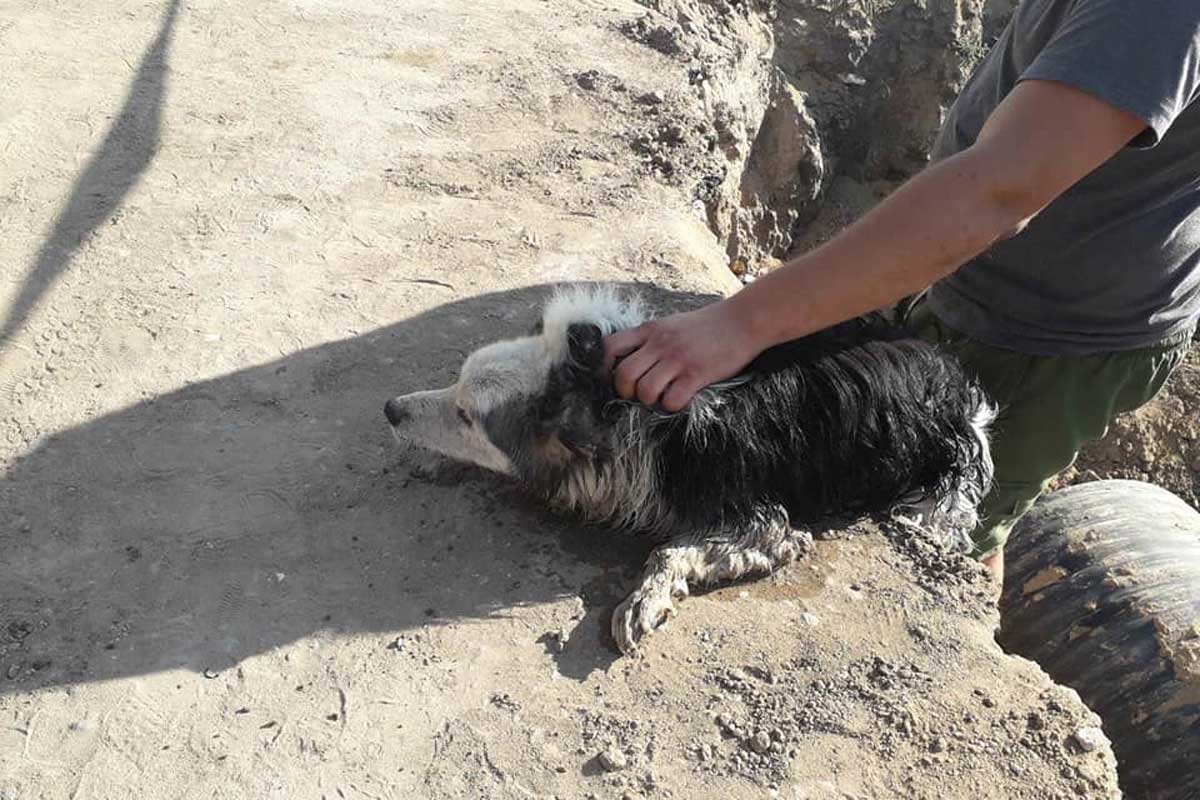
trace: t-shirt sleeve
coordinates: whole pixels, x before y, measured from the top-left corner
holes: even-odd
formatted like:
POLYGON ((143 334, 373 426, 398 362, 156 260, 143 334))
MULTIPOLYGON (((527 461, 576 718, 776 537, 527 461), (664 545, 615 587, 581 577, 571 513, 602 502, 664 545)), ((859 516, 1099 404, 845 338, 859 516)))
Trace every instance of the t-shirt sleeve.
POLYGON ((1055 81, 1070 85, 1144 121, 1148 128, 1130 144, 1139 147, 1153 147, 1169 129, 1173 121, 1200 93, 1200 0, 1077 0, 1051 40, 1020 78, 1055 81))

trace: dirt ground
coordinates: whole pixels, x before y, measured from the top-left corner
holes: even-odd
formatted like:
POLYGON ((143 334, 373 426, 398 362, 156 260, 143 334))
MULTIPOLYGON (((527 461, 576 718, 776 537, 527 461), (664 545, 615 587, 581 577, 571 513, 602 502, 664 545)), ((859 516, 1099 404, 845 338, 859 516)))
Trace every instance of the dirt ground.
MULTIPOLYGON (((835 122, 856 108, 874 119, 889 106, 851 97, 892 61, 863 51, 865 83, 827 47, 806 67, 804 33, 854 49, 883 3, 790 3, 774 18, 747 2, 642 5, 624 0, 286 0, 88 0, 70 3, 0 0, 0 535, 0 799, 20 798, 753 798, 1116 797, 1115 762, 1093 714, 1029 662, 1004 655, 991 638, 997 619, 979 568, 867 523, 826 533, 812 556, 771 578, 693 596, 637 657, 618 659, 607 637, 608 614, 631 585, 646 547, 546 515, 497 478, 432 462, 405 462, 393 449, 380 412, 387 395, 448 382, 465 351, 529 327, 550 284, 600 279, 643 288, 662 307, 686 306, 737 288, 729 260, 754 262, 791 244, 788 202, 823 203, 840 164, 888 172, 915 147, 842 149, 835 122), (775 65, 811 83, 806 93, 780 78, 775 65)), ((967 24, 964 5, 951 3, 914 25, 967 24)))

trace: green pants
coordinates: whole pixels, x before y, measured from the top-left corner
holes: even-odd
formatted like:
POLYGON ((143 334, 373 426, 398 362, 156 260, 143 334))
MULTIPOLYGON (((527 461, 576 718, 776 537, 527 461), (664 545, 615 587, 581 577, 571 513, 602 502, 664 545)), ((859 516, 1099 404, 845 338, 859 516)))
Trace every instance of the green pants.
POLYGON ((993 487, 980 508, 980 524, 972 536, 975 557, 986 558, 1002 549, 1013 526, 1047 488, 1055 476, 1073 464, 1083 443, 1103 437, 1115 415, 1136 409, 1152 399, 1187 354, 1192 336, 1177 337, 1147 349, 1080 356, 1037 356, 987 346, 945 326, 920 298, 903 307, 902 318, 913 333, 954 353, 979 380, 1001 410, 992 432, 992 454, 996 467, 993 487))

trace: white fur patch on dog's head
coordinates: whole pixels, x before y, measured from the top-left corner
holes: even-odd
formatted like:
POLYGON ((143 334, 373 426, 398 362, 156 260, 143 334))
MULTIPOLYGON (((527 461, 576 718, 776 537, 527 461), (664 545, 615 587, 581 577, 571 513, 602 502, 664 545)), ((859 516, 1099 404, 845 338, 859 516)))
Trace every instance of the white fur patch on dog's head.
POLYGON ((597 325, 602 336, 641 324, 646 318, 645 308, 637 295, 623 294, 608 285, 565 286, 556 291, 544 307, 540 332, 532 336, 497 342, 477 350, 468 357, 460 373, 459 392, 460 402, 482 414, 518 396, 534 396, 540 393, 551 369, 569 359, 569 331, 572 325, 597 325))
POLYGON ((564 286, 556 291, 544 309, 541 335, 547 349, 548 362, 559 363, 567 358, 568 330, 572 324, 593 324, 599 327, 602 335, 606 336, 616 331, 638 326, 646 321, 647 313, 640 296, 620 292, 613 285, 564 286))

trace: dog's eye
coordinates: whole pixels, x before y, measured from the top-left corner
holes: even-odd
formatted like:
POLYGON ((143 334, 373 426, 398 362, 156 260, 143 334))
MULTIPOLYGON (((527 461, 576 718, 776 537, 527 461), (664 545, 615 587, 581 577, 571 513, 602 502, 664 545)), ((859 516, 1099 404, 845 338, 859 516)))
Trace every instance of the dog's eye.
POLYGON ((471 418, 465 410, 458 406, 456 410, 458 418, 466 425, 469 426, 473 424, 473 422, 471 418))

